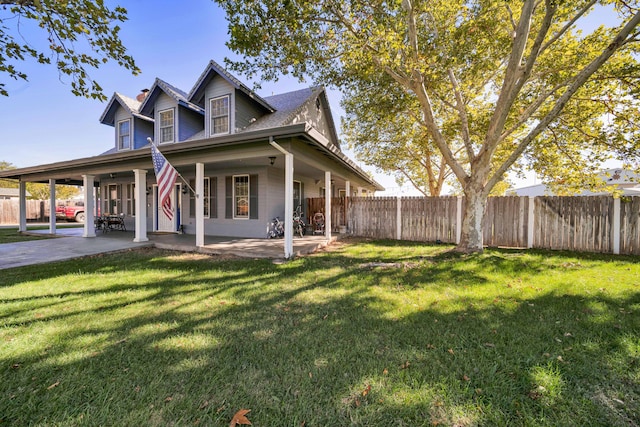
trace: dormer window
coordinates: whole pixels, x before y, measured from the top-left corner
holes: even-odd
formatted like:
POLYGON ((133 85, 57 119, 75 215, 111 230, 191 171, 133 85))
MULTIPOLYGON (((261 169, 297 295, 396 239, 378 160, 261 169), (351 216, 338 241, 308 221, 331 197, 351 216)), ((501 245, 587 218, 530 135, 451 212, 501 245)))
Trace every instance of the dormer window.
POLYGON ((118 145, 118 149, 121 150, 130 149, 131 135, 131 123, 130 119, 126 119, 118 122, 117 127, 118 136, 117 134, 118 145))
POLYGON ((210 128, 210 135, 213 136, 224 134, 228 134, 230 129, 230 121, 229 110, 230 96, 226 94, 225 96, 214 98, 210 100, 210 115, 211 119, 210 128))
POLYGON ((174 142, 174 109, 169 109, 167 110, 159 111, 159 119, 160 125, 159 129, 160 139, 160 143, 167 143, 174 142))

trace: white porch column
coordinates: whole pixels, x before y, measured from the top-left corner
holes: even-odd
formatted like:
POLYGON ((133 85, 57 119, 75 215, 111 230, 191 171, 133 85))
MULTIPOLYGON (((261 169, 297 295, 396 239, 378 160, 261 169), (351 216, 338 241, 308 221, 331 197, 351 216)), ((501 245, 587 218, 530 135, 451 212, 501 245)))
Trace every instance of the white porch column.
POLYGON ((50 201, 49 199, 50 204, 49 227, 49 234, 56 234, 56 190, 55 186, 56 182, 55 179, 49 179, 50 201))
POLYGON ((196 168, 195 175, 196 173, 195 192, 195 221, 196 247, 203 247, 205 244, 204 219, 204 163, 196 163, 196 168))
POLYGON ((27 213, 26 212, 26 182, 21 180, 19 183, 19 232, 23 232, 27 231, 26 218, 27 213))
POLYGON ((95 227, 94 204, 95 200, 94 195, 94 175, 83 175, 83 193, 85 212, 85 216, 83 237, 95 237, 95 227))
POLYGON ((134 242, 145 242, 149 240, 147 236, 147 212, 146 177, 147 171, 140 169, 134 169, 135 193, 135 210, 136 214, 135 219, 135 231, 134 242))
POLYGON ((325 236, 329 242, 331 239, 332 235, 331 228, 332 230, 331 215, 331 200, 332 196, 331 185, 331 171, 325 171, 325 236))
POLYGON ((279 151, 285 155, 285 194, 284 235, 284 257, 289 260, 293 255, 293 177, 294 173, 293 162, 293 154, 283 148, 270 137, 270 144, 279 151))
POLYGON ((285 156, 285 232, 285 258, 290 258, 293 254, 293 209, 293 174, 294 170, 293 165, 293 154, 287 153, 285 156))
POLYGON ((350 181, 346 180, 348 181, 345 181, 345 191, 346 197, 351 197, 351 190, 350 181))

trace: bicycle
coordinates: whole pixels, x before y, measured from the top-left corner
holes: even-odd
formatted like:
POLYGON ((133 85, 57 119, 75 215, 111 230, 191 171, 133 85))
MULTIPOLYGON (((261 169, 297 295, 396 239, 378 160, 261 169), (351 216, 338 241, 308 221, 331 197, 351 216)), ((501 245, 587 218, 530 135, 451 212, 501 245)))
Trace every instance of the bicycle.
POLYGON ((274 238, 280 238, 284 237, 284 225, 282 221, 281 221, 279 217, 275 217, 268 226, 267 232, 267 236, 269 239, 274 238))
POLYGON ((294 233, 300 235, 298 236, 303 237, 305 233, 306 229, 305 223, 304 222, 302 218, 303 217, 302 213, 301 206, 299 205, 294 212, 293 217, 293 227, 294 233))

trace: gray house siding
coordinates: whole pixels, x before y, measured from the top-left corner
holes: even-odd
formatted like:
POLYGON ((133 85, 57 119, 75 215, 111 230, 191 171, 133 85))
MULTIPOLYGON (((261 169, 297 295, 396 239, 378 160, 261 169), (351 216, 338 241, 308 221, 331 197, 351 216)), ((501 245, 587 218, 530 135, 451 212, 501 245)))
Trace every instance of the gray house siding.
POLYGON ((143 147, 148 143, 147 138, 149 137, 154 138, 154 123, 152 122, 136 118, 134 118, 133 122, 134 148, 137 149, 143 147))
POLYGON ((254 121, 264 115, 264 111, 256 104, 257 103, 241 91, 235 90, 235 104, 236 102, 235 115, 236 119, 235 124, 235 130, 240 131, 249 126, 254 121))
POLYGON ((211 131, 210 130, 211 113, 210 108, 210 100, 221 96, 230 95, 230 103, 229 107, 230 119, 230 133, 234 133, 236 127, 235 124, 235 105, 236 103, 234 94, 235 90, 234 87, 221 77, 216 75, 209 83, 206 88, 204 97, 205 111, 204 123, 206 135, 209 136, 211 131))
POLYGON ((318 97, 320 104, 319 109, 316 105, 316 100, 314 99, 304 105, 300 112, 293 118, 293 123, 306 122, 312 124, 314 128, 320 132, 323 136, 335 144, 339 146, 339 141, 334 141, 334 137, 326 117, 324 101, 323 97, 318 97))
POLYGON ((155 136, 154 140, 156 143, 160 143, 159 137, 160 133, 160 125, 159 112, 170 109, 174 109, 174 129, 173 142, 175 142, 179 131, 178 129, 179 121, 177 118, 178 114, 178 106, 177 101, 162 92, 158 97, 156 102, 154 106, 154 120, 155 118, 154 136, 155 136))
MULTIPOLYGON (((211 179, 215 178, 217 195, 216 204, 217 218, 205 218, 205 234, 212 235, 235 237, 265 237, 267 224, 270 219, 267 215, 267 206, 270 195, 267 172, 264 168, 259 170, 253 169, 247 169, 205 170, 205 176, 211 179), (227 200, 227 178, 236 175, 244 175, 249 174, 252 178, 251 189, 255 189, 254 184, 257 176, 257 211, 250 216, 258 216, 254 219, 240 219, 226 218, 227 200)), ((182 220, 188 233, 192 233, 195 228, 195 219, 190 214, 189 199, 188 195, 183 195, 181 204, 182 220)), ((256 200, 252 198, 251 204, 255 207, 256 200)), ((185 179, 193 179, 193 176, 185 176, 185 179)))
POLYGON ((179 113, 178 118, 179 126, 178 124, 179 134, 178 140, 183 141, 191 137, 197 133, 203 130, 204 126, 203 119, 203 115, 183 107, 178 108, 179 113))

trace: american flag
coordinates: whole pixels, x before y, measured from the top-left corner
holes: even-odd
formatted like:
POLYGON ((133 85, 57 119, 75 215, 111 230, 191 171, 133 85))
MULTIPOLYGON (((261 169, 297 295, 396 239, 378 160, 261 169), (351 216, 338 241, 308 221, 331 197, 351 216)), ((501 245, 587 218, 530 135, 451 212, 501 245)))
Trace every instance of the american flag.
POLYGON ((176 170, 158 150, 154 144, 152 144, 152 159, 154 167, 158 188, 158 200, 162 207, 162 209, 168 219, 173 220, 173 213, 171 203, 171 196, 178 174, 176 170))

